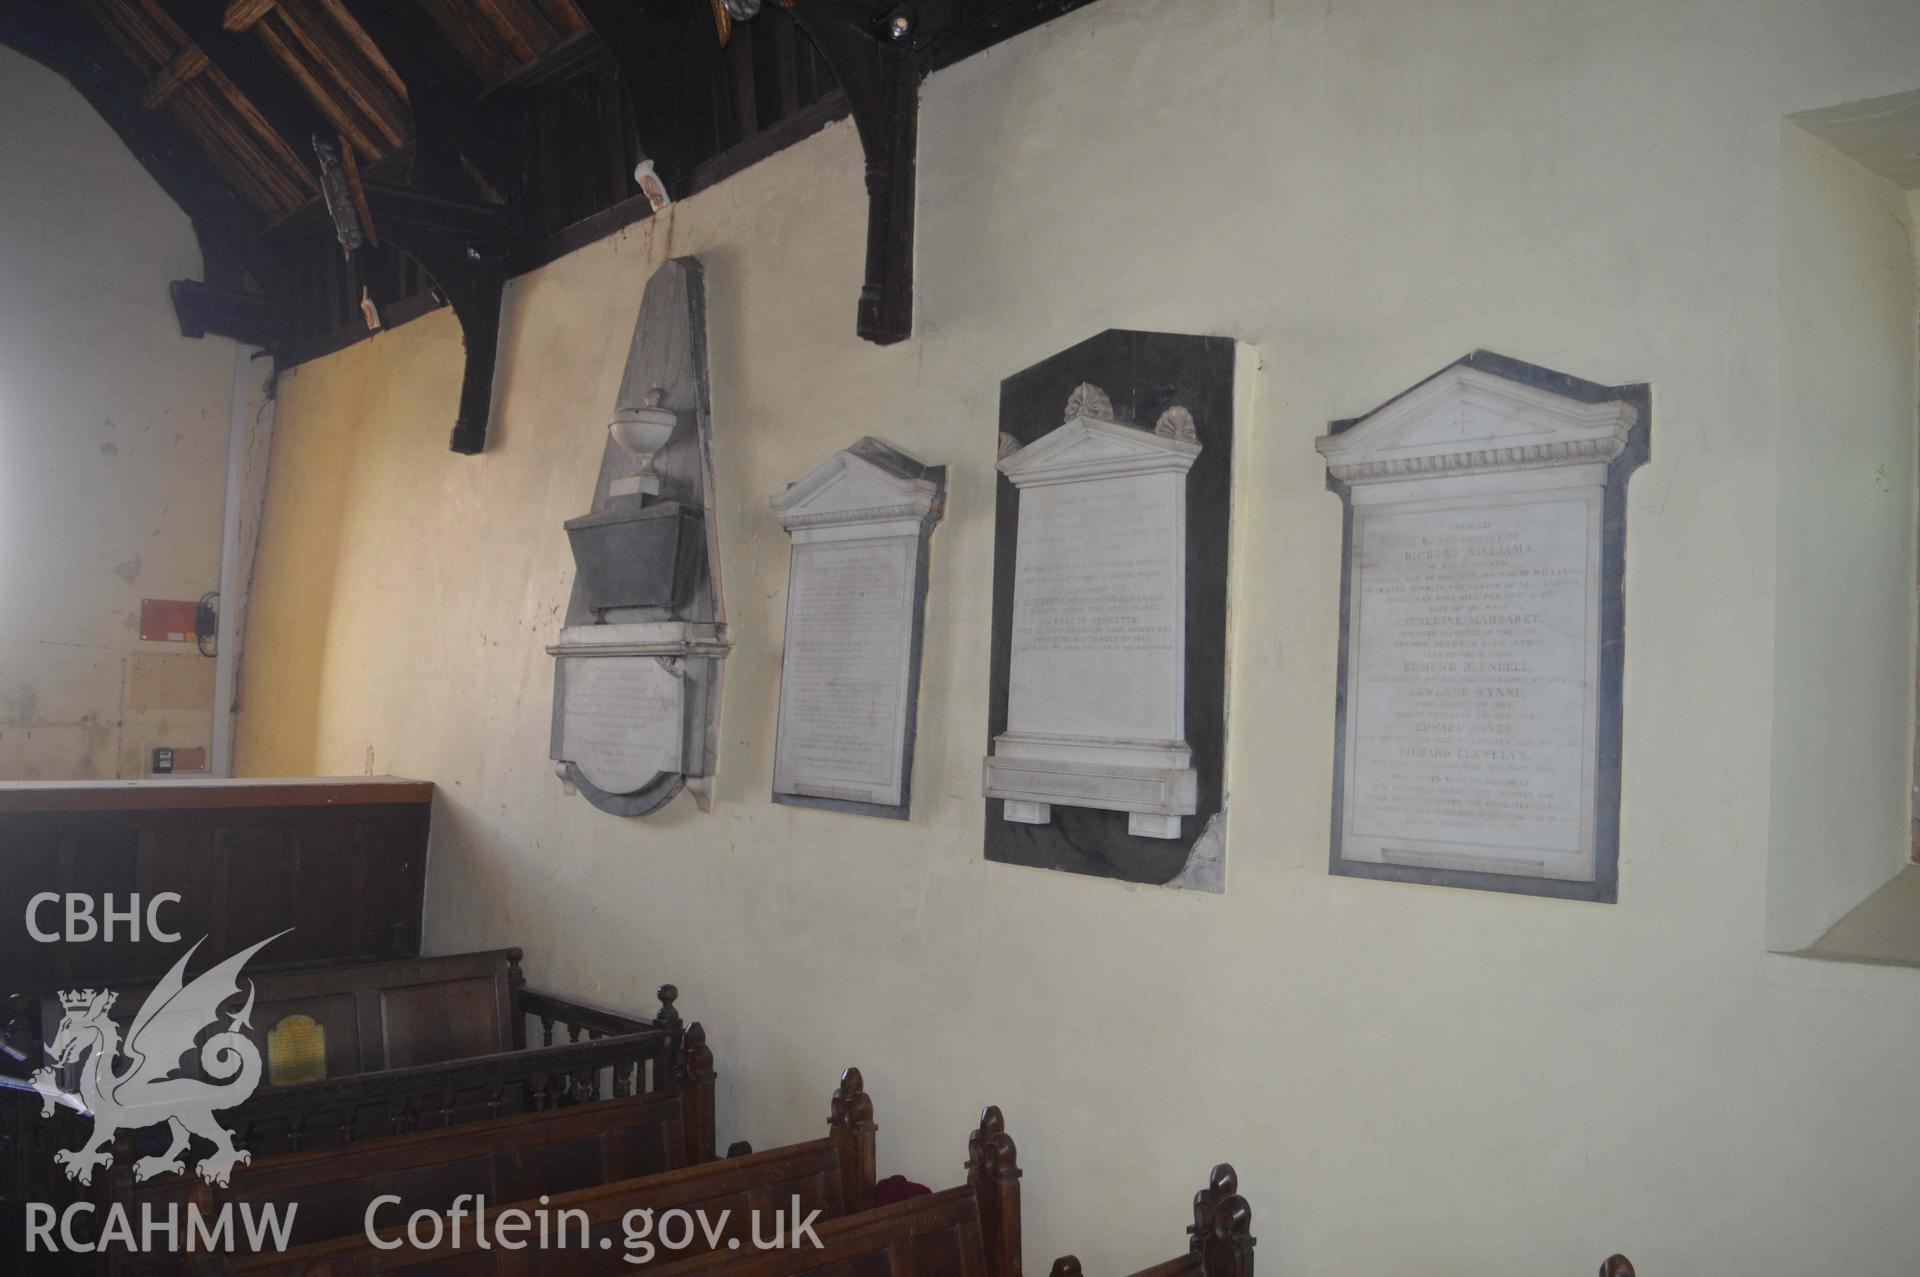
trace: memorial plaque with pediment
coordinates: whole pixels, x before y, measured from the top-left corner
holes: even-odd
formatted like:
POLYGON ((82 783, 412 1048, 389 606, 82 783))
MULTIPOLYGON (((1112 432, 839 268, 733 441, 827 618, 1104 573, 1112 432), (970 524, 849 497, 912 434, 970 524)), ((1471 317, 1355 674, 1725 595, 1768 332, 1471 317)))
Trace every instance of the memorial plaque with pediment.
POLYGON ((1648 456, 1649 398, 1646 386, 1604 387, 1480 351, 1361 418, 1339 424, 1317 444, 1347 510, 1331 864, 1337 874, 1610 902, 1616 898, 1624 603, 1625 494, 1629 475, 1648 456))
POLYGON ((984 849, 989 860, 1210 891, 1224 890, 1228 543, 1237 383, 1251 366, 1231 339, 1113 330, 1002 381, 989 744, 981 766, 988 807, 984 849))
POLYGON ((930 532, 944 511, 945 467, 929 467, 869 437, 835 455, 773 500, 774 513, 792 537, 773 792, 775 802, 903 819, 909 815, 930 532))

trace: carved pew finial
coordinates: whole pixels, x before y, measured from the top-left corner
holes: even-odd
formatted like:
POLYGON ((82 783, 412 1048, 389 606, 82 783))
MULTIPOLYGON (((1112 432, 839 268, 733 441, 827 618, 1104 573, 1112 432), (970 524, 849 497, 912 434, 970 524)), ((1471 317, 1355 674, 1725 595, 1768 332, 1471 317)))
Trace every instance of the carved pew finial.
POLYGON ((676 1080, 682 1090, 688 1164, 695 1165, 715 1159, 715 1080, 714 1053, 707 1043, 707 1034, 702 1024, 696 1021, 689 1025, 682 1036, 679 1053, 675 1063, 676 1080))
POLYGON ((871 1209, 874 1204, 874 1189, 877 1173, 876 1127, 872 1102, 865 1092, 862 1074, 857 1067, 847 1067, 830 1101, 829 1133, 836 1146, 844 1203, 849 1213, 871 1209))
POLYGON ((700 1082, 713 1080, 715 1076, 713 1051, 707 1044, 707 1035, 702 1023, 696 1021, 688 1026, 683 1036, 678 1065, 679 1075, 682 1081, 700 1082))
POLYGON ((1006 1132, 1003 1115, 997 1106, 987 1106, 981 1113, 979 1125, 969 1136, 967 1171, 967 1181, 974 1189, 981 1215, 982 1238, 987 1254, 987 1277, 1022 1277, 1020 1177, 1016 1144, 1006 1132))
POLYGON ((1635 1269, 1630 1261, 1624 1255, 1616 1254, 1607 1259, 1600 1268, 1599 1277, 1636 1277, 1635 1269))
POLYGON ((1004 1133, 1004 1118, 998 1107, 990 1105, 983 1109, 979 1121, 979 1125, 970 1135, 966 1169, 970 1176, 982 1166, 984 1144, 993 1138, 1004 1133))
POLYGON ((666 1028, 678 1025, 681 1021, 681 1017, 675 1005, 679 991, 674 984, 662 984, 656 992, 662 1004, 654 1019, 655 1027, 666 1028))
POLYGON ((1253 1277, 1253 1248, 1256 1240, 1250 1234, 1251 1206, 1238 1192, 1237 1174, 1230 1164, 1222 1163, 1212 1168, 1207 1187, 1195 1194, 1193 1203, 1194 1223, 1189 1230, 1191 1251, 1200 1257, 1206 1277, 1253 1277))
POLYGON ((857 1067, 847 1067, 831 1099, 829 1125, 836 1128, 854 1129, 863 1124, 871 1125, 873 1121, 873 1107, 870 1097, 865 1093, 863 1076, 857 1067))

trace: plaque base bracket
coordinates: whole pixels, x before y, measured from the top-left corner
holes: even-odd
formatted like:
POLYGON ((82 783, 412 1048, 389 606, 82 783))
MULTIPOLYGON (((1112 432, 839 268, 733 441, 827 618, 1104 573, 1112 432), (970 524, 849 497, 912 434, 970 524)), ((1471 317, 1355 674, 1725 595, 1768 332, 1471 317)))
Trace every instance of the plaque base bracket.
POLYGON ((1008 733, 996 738, 994 753, 984 760, 984 796, 1003 800, 1002 818, 1012 823, 1049 824, 1053 804, 1129 813, 1129 832, 1137 836, 1167 839, 1179 838, 1181 817, 1196 813, 1198 777, 1185 742, 1123 742, 1008 733))
POLYGON ((724 658, 731 646, 724 625, 674 621, 575 626, 563 629, 558 642, 546 647, 547 654, 558 657, 616 657, 651 656, 668 659, 694 657, 724 658))

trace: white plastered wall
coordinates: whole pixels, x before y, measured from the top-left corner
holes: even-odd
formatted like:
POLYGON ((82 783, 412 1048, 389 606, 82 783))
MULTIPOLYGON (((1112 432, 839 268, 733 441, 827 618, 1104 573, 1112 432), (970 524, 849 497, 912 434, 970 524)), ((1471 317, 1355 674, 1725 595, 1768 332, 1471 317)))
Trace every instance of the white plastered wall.
POLYGON ((1790 951, 1810 946, 1841 916, 1890 879, 1908 857, 1914 699, 1903 694, 1913 678, 1916 306, 1911 210, 1908 194, 1790 122, 1781 136, 1780 430, 1776 673, 1769 856, 1769 944, 1790 951))
POLYGON ((192 600, 217 587, 233 342, 181 337, 168 294, 168 281, 201 275, 201 251, 189 222, 86 101, 57 75, 9 49, 0 48, 0 780, 143 777, 154 745, 204 749, 211 744, 213 664, 188 643, 141 643, 137 633, 141 598, 192 600))
POLYGON ((1920 1250, 1917 972, 1809 963, 1765 953, 1785 416, 1778 401, 1782 117, 1913 86, 1920 34, 1906 2, 1301 4, 1290 0, 1107 0, 935 76, 923 95, 916 336, 883 350, 851 333, 865 244, 861 154, 846 123, 510 288, 492 444, 476 459, 444 451, 461 367, 458 326, 440 313, 298 370, 284 380, 248 666, 239 762, 247 771, 406 772, 439 783, 427 922, 434 949, 521 943, 532 982, 638 1008, 669 978, 720 1052, 722 1137, 764 1145, 818 1134, 837 1070, 858 1063, 878 1106, 883 1170, 953 1184, 977 1106, 1000 1103, 1022 1151, 1030 1270, 1071 1249, 1095 1272, 1130 1271, 1181 1249, 1190 1196, 1214 1161, 1231 1159, 1253 1204, 1264 1274, 1582 1274, 1623 1249, 1648 1273, 1913 1275, 1920 1250), (1631 486, 1620 904, 1597 906, 1333 878, 1326 874, 1341 518, 1312 439, 1478 346, 1605 383, 1653 383, 1654 455, 1631 486), (1238 439, 1229 890, 1217 898, 988 864, 980 856, 998 380, 1107 326, 1219 334, 1251 342, 1262 362, 1238 439), (585 508, 640 289, 658 261, 691 252, 708 264, 723 565, 737 644, 727 669, 716 808, 622 822, 561 794, 546 758, 553 641, 571 574, 561 521, 585 508), (934 535, 914 820, 907 826, 768 802, 787 547, 767 497, 863 433, 950 468, 950 514, 934 535))

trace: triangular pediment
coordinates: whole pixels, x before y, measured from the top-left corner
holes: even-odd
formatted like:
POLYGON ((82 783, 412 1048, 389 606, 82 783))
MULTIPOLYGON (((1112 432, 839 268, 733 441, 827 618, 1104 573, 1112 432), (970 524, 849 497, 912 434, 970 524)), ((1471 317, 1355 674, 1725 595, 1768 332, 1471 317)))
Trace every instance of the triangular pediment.
POLYGON ((998 468, 1015 483, 1052 478, 1093 478, 1142 470, 1187 469, 1201 450, 1199 445, 1110 420, 1083 415, 1072 418, 1044 436, 1002 458, 998 468))
POLYGON ((1621 452, 1638 415, 1635 407, 1621 400, 1587 402, 1464 365, 1455 365, 1339 432, 1322 438, 1315 443, 1336 478, 1349 482, 1437 473, 1486 471, 1608 461, 1621 452))
POLYGON ((775 516, 787 527, 839 522, 854 522, 923 517, 932 509, 940 494, 940 484, 929 477, 927 468, 883 446, 878 451, 856 447, 839 452, 771 500, 775 516))

